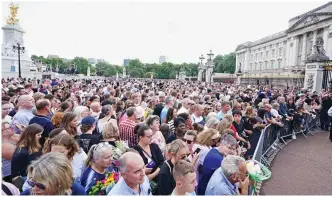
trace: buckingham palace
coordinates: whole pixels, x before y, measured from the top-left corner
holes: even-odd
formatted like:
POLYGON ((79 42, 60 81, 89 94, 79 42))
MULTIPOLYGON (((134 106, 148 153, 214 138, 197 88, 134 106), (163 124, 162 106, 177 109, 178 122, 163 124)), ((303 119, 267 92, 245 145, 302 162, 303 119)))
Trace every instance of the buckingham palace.
POLYGON ((332 1, 326 4, 298 16, 291 18, 288 23, 288 29, 253 42, 248 42, 238 45, 235 51, 236 53, 236 72, 242 73, 240 77, 240 84, 255 84, 260 85, 265 84, 288 87, 289 86, 297 86, 302 87, 304 82, 306 60, 313 52, 313 47, 317 38, 320 37, 324 39, 323 47, 325 51, 325 55, 332 59, 332 1))

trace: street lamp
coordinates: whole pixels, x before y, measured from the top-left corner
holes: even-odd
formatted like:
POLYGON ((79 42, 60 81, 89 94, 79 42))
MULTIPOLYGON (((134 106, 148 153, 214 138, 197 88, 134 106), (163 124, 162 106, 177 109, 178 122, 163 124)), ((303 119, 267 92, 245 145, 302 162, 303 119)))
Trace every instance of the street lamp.
POLYGON ((20 52, 21 50, 23 54, 25 51, 25 47, 21 46, 20 43, 17 43, 17 46, 14 45, 13 47, 13 51, 14 53, 17 49, 18 53, 18 58, 19 72, 19 78, 21 78, 21 71, 20 56, 20 52))

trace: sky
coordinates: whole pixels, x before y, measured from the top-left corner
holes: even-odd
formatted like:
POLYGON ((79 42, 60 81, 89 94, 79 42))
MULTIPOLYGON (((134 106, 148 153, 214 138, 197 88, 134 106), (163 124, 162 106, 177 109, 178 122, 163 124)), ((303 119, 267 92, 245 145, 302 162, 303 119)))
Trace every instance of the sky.
MULTIPOLYGON (((234 51, 238 45, 248 41, 254 41, 270 35, 287 29, 289 19, 323 5, 329 2, 324 0, 297 1, 187 1, 135 1, 15 1, 19 6, 18 12, 19 24, 25 30, 24 39, 24 44, 30 57, 33 54, 47 56, 51 54, 70 59, 77 57, 104 59, 112 64, 123 65, 123 59, 132 59, 136 58, 145 63, 158 63, 161 55, 167 56, 168 61, 175 63, 191 62, 196 63, 201 54, 206 54, 211 49, 215 55, 220 54, 224 55, 234 51)), ((6 23, 5 18, 9 16, 9 2, 2 2, 2 27, 6 23)))

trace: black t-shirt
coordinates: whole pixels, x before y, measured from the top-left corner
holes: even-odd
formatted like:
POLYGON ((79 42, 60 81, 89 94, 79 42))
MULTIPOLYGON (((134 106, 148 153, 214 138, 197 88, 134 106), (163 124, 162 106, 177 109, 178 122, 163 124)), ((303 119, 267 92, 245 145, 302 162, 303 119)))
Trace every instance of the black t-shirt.
POLYGON ((156 115, 160 117, 161 112, 164 107, 165 106, 161 103, 157 104, 153 110, 153 115, 156 115))
POLYGON ((257 116, 261 118, 264 119, 264 114, 265 116, 266 110, 264 108, 260 108, 257 113, 259 115, 257 116))
POLYGON ((78 139, 80 147, 83 148, 83 149, 87 154, 88 152, 92 146, 92 145, 97 144, 100 142, 100 136, 96 135, 88 134, 81 134, 78 139))
POLYGON ((18 176, 21 176, 26 177, 27 175, 27 168, 31 163, 33 161, 37 159, 41 156, 41 152, 37 152, 30 154, 29 154, 27 146, 22 148, 17 148, 14 153, 12 157, 11 164, 11 177, 14 178, 18 176))

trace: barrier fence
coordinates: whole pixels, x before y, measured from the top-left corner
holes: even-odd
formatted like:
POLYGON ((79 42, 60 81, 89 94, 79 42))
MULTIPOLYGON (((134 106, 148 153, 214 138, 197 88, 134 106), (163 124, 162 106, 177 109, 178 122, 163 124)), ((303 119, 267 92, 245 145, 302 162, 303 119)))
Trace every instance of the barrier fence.
MULTIPOLYGON (((252 159, 260 162, 269 168, 271 164, 271 161, 269 161, 269 157, 273 152, 277 150, 281 150, 280 142, 287 145, 287 140, 292 138, 293 134, 297 135, 301 134, 306 138, 308 133, 313 135, 312 130, 315 127, 319 127, 320 123, 320 113, 313 116, 306 114, 302 117, 304 122, 302 127, 300 123, 302 119, 298 120, 294 119, 295 120, 283 120, 283 127, 279 127, 278 125, 274 125, 270 124, 264 128, 261 134, 257 145, 254 153, 252 159)), ((250 189, 249 195, 255 195, 254 190, 250 189)), ((259 183, 255 183, 255 187, 256 185, 259 183)))

